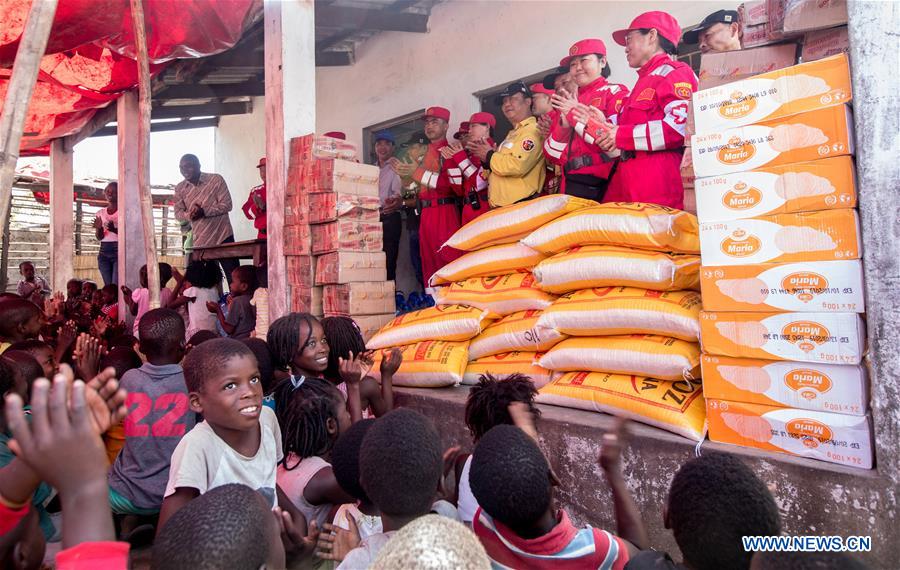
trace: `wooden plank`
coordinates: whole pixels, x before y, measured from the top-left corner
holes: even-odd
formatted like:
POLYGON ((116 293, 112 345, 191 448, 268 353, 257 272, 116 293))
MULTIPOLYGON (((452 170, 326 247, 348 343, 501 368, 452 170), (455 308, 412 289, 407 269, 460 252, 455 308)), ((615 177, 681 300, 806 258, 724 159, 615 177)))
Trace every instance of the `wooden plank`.
POLYGON ((291 138, 315 131, 315 104, 316 100, 315 79, 315 8, 312 0, 299 0, 294 2, 264 2, 264 35, 266 92, 265 103, 267 178, 267 243, 269 310, 271 322, 288 312, 288 292, 283 238, 284 210, 284 193, 286 185, 289 142, 291 138))
POLYGON ((223 99, 233 97, 256 97, 265 95, 265 88, 264 83, 255 81, 236 84, 187 84, 171 85, 154 96, 156 100, 191 99, 223 99))
POLYGON ((267 249, 267 240, 251 240, 201 247, 194 247, 192 251, 192 259, 197 260, 215 260, 232 258, 247 259, 255 259, 259 257, 261 249, 267 249))
POLYGON ((137 179, 143 235, 143 245, 147 262, 147 270, 150 308, 154 309, 160 307, 160 285, 155 238, 155 231, 152 210, 152 197, 149 179, 150 126, 151 110, 151 82, 143 5, 143 0, 130 0, 137 60, 139 96, 138 101, 138 174, 137 179))
POLYGON ((57 0, 45 0, 32 3, 29 12, 17 51, 8 85, 0 119, 0 220, 5 220, 10 216, 11 192, 26 115, 35 85, 41 59, 45 52, 57 5, 57 0))
POLYGON ((151 112, 151 119, 189 118, 194 117, 203 117, 207 116, 211 117, 231 115, 247 114, 252 112, 252 102, 237 102, 233 103, 212 103, 193 105, 182 105, 154 106, 151 112))
MULTIPOLYGON (((140 207, 137 176, 138 162, 137 128, 138 118, 138 93, 129 90, 117 100, 118 148, 118 212, 119 226, 118 263, 118 284, 127 286, 133 290, 139 287, 139 270, 146 262, 144 250, 141 246, 143 239, 143 231, 140 221, 140 207)), ((129 324, 134 320, 120 298, 119 314, 123 321, 129 324)))
POLYGON ((346 29, 351 28, 362 30, 394 31, 405 32, 426 33, 428 29, 427 24, 429 18, 428 14, 420 14, 398 13, 380 9, 369 9, 344 6, 329 5, 316 7, 316 25, 322 27, 330 27, 346 29))
POLYGON ((317 52, 315 55, 315 65, 322 67, 347 66, 355 64, 355 57, 354 52, 348 51, 327 51, 325 52, 317 52))
MULTIPOLYGON (((212 127, 218 126, 219 120, 217 116, 213 118, 189 120, 173 121, 151 123, 150 128, 150 132, 162 132, 212 127)), ((117 134, 118 125, 106 127, 94 133, 91 137, 113 136, 117 134)))
POLYGON ((73 210, 74 202, 73 163, 73 152, 65 150, 62 138, 51 141, 50 164, 50 235, 49 264, 52 290, 57 291, 66 291, 66 282, 74 276, 73 260, 74 256, 74 246, 73 242, 74 226, 73 210))

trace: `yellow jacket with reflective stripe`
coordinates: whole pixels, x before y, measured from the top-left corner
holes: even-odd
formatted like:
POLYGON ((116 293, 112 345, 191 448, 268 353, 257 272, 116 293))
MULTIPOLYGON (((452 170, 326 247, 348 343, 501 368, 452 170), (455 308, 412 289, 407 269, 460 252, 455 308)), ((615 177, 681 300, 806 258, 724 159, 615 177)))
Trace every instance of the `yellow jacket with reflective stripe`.
POLYGON ((545 162, 542 150, 543 142, 535 117, 529 117, 516 125, 496 151, 490 156, 488 184, 488 195, 491 206, 496 207, 507 206, 538 192, 542 189, 545 177, 545 162))

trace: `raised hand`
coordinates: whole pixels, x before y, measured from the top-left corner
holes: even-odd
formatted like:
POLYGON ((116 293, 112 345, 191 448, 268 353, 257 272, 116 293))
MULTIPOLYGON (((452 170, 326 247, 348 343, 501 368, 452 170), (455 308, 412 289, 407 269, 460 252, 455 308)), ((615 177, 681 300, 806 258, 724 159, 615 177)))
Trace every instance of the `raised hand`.
POLYGON ((99 363, 102 353, 102 348, 100 342, 97 338, 85 333, 81 333, 77 338, 75 350, 73 355, 79 379, 85 379, 96 377, 98 371, 99 363))
POLYGON ((403 358, 401 349, 397 348, 393 348, 387 353, 383 355, 380 367, 381 376, 393 376, 398 370, 402 363, 403 358))
POLYGON ((350 384, 358 384, 364 377, 367 372, 370 368, 366 363, 364 354, 356 355, 351 351, 347 359, 339 358, 339 373, 341 380, 350 384))
POLYGON ((305 534, 303 530, 304 525, 298 524, 302 521, 294 521, 290 513, 277 506, 273 509, 273 513, 276 518, 288 561, 296 561, 307 557, 313 554, 319 539, 320 531, 316 521, 311 521, 305 534))
POLYGON ((220 309, 219 304, 213 301, 207 301, 206 304, 207 310, 211 313, 218 313, 219 309, 220 309))
POLYGON ((319 535, 318 543, 316 553, 318 557, 324 560, 330 560, 338 562, 343 561, 350 552, 360 544, 361 540, 357 524, 353 517, 349 516, 347 518, 349 530, 343 529, 328 523, 324 524, 324 532, 319 535))
POLYGON ((601 441, 602 445, 599 457, 598 462, 602 469, 607 472, 620 469, 621 467, 622 450, 627 442, 627 422, 624 418, 616 417, 613 425, 610 430, 603 434, 601 441))
POLYGON ((552 126, 552 119, 549 113, 541 116, 538 120, 538 128, 542 138, 546 140, 549 136, 552 126))
POLYGON ((470 140, 466 146, 467 151, 478 158, 483 161, 487 160, 487 155, 490 151, 495 150, 485 139, 481 139, 479 140, 470 140))
POLYGON ((77 326, 74 320, 68 320, 61 328, 57 340, 57 353, 64 353, 75 341, 78 334, 77 326))

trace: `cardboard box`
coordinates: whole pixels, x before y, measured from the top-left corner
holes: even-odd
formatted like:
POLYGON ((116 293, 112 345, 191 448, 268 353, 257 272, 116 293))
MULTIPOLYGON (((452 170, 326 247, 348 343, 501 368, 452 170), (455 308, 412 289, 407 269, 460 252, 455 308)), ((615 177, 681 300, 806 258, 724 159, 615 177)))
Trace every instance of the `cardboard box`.
POLYGON ((776 40, 769 38, 767 24, 765 23, 758 25, 745 25, 743 29, 742 44, 745 49, 765 46, 774 43, 776 40))
POLYGON ((789 43, 756 48, 725 52, 710 52, 702 55, 699 76, 699 88, 702 90, 737 81, 760 74, 786 68, 796 64, 797 50, 796 44, 789 43))
POLYGON ((340 251, 327 254, 317 258, 316 264, 315 281, 317 285, 349 283, 356 282, 382 282, 387 280, 386 271, 386 257, 384 252, 367 253, 363 252, 340 251))
POLYGON ((865 326, 860 315, 853 313, 774 313, 720 312, 702 311, 700 317, 700 337, 702 349, 708 354, 748 358, 841 364, 859 364, 865 349, 865 326))
POLYGON ((706 133, 755 124, 850 102, 852 96, 848 58, 845 53, 832 57, 780 69, 724 85, 698 91, 692 95, 697 133, 706 133))
POLYGON ((311 183, 306 186, 307 190, 312 193, 328 193, 332 192, 374 197, 378 197, 378 183, 380 171, 376 166, 341 160, 317 161, 310 163, 304 176, 310 179, 311 183))
POLYGON ((310 226, 305 225, 284 226, 284 251, 285 255, 309 255, 311 250, 311 233, 310 226))
POLYGON ((315 134, 310 134, 299 137, 291 138, 290 143, 289 166, 316 159, 324 159, 328 160, 339 159, 351 161, 356 160, 358 155, 357 145, 347 141, 315 134))
POLYGON ((742 21, 745 26, 754 26, 764 24, 768 21, 768 17, 767 4, 766 0, 747 0, 742 5, 742 21))
POLYGON ((309 222, 313 224, 324 223, 343 219, 374 223, 378 223, 380 218, 380 201, 379 197, 364 196, 342 193, 323 193, 309 195, 309 222))
POLYGON ((297 193, 285 196, 285 203, 284 225, 288 226, 309 224, 310 204, 310 198, 308 194, 302 193, 297 193))
POLYGON ((862 245, 858 216, 855 210, 844 209, 813 212, 782 214, 746 219, 701 223, 700 228, 701 256, 703 265, 745 265, 765 263, 783 263, 803 261, 820 261, 860 259, 862 245))
POLYGON ((781 408, 713 399, 706 399, 709 436, 711 441, 806 457, 870 470, 873 464, 871 420, 869 416, 856 416, 787 408, 781 408))
POLYGON ((286 259, 287 280, 290 285, 298 285, 306 287, 311 287, 315 285, 315 268, 316 262, 314 257, 310 255, 300 256, 294 256, 288 255, 286 259))
POLYGON ((805 35, 803 46, 801 53, 801 57, 804 62, 813 61, 840 54, 849 52, 849 38, 847 25, 841 27, 810 32, 805 35))
POLYGON ((390 322, 397 316, 393 313, 387 314, 361 316, 353 319, 360 328, 361 333, 363 338, 366 343, 383 327, 390 322))
POLYGON ((734 266, 704 266, 700 272, 703 303, 704 309, 712 311, 807 312, 848 312, 863 313, 865 309, 862 262, 858 260, 807 262, 734 266))
POLYGON ((765 360, 732 358, 704 354, 701 359, 704 398, 725 400, 779 407, 786 407, 852 415, 865 415, 868 409, 869 396, 866 370, 863 365, 849 366, 845 365, 769 361, 765 360))
POLYGON ((324 317, 323 306, 323 287, 315 287, 291 286, 290 297, 290 308, 291 312, 307 312, 317 317, 324 317))
POLYGON ((380 282, 365 282, 345 284, 325 285, 323 292, 323 308, 326 315, 339 315, 350 316, 383 314, 396 312, 395 293, 395 286, 393 281, 384 281, 380 282))
POLYGON ((368 223, 349 220, 343 220, 324 224, 311 226, 312 240, 312 253, 317 255, 340 250, 353 251, 375 252, 383 250, 383 238, 382 227, 380 223, 368 223))
POLYGON ((693 135, 692 144, 692 158, 696 176, 701 177, 715 176, 801 162, 813 161, 824 158, 854 154, 854 137, 852 113, 849 106, 837 106, 748 126, 735 128, 713 133, 693 135))
POLYGON ((790 0, 785 7, 783 27, 785 33, 791 33, 828 28, 848 24, 847 0, 790 0))
POLYGON ((854 208, 857 203, 854 165, 851 157, 843 156, 814 161, 762 168, 749 171, 695 179, 693 183, 698 192, 698 221, 703 222, 721 221, 797 212, 854 208))

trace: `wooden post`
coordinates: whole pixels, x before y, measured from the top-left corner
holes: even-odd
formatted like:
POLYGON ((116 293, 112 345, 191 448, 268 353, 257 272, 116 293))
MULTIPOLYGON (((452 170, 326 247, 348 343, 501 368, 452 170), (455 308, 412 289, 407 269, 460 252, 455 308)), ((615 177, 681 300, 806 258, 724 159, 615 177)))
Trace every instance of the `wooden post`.
POLYGON ((137 178, 143 234, 143 242, 147 264, 149 303, 151 309, 160 307, 160 285, 159 272, 155 242, 155 233, 152 209, 152 198, 149 180, 149 164, 151 93, 148 50, 142 0, 131 0, 131 9, 134 33, 135 48, 139 73, 139 113, 137 131, 138 137, 138 167, 137 178))
POLYGON ((313 132, 315 128, 315 19, 313 0, 300 0, 282 3, 276 0, 266 0, 264 4, 265 102, 267 177, 267 247, 269 304, 270 322, 285 314, 288 308, 286 266, 283 243, 284 195, 287 179, 287 163, 290 139, 313 132))
POLYGON ((161 233, 160 242, 161 250, 160 255, 164 257, 168 254, 167 248, 168 232, 169 208, 166 204, 161 209, 161 233))
POLYGON ((10 235, 11 214, 2 219, 3 221, 2 237, 0 237, 0 292, 5 292, 8 285, 9 259, 10 235))
MULTIPOLYGON (((139 268, 146 263, 145 250, 142 246, 143 236, 138 188, 138 149, 137 138, 138 116, 138 93, 129 90, 117 100, 118 176, 118 217, 119 223, 118 246, 118 284, 127 286, 133 290, 139 287, 139 268)), ((124 322, 131 323, 133 319, 123 302, 120 302, 119 314, 124 322)))
POLYGON ((83 228, 83 201, 79 199, 76 199, 75 204, 75 216, 74 245, 75 255, 78 256, 83 254, 82 234, 83 228))
POLYGON ((31 4, 27 20, 19 43, 0 118, 0 220, 6 221, 10 215, 11 193, 25 119, 38 74, 40 61, 44 54, 50 33, 57 5, 57 0, 41 0, 31 4))
POLYGON ((74 276, 73 263, 74 252, 73 243, 74 230, 73 223, 74 188, 73 181, 73 154, 71 150, 65 150, 62 138, 51 141, 50 166, 50 247, 49 258, 51 286, 54 291, 65 291, 67 282, 74 276))

